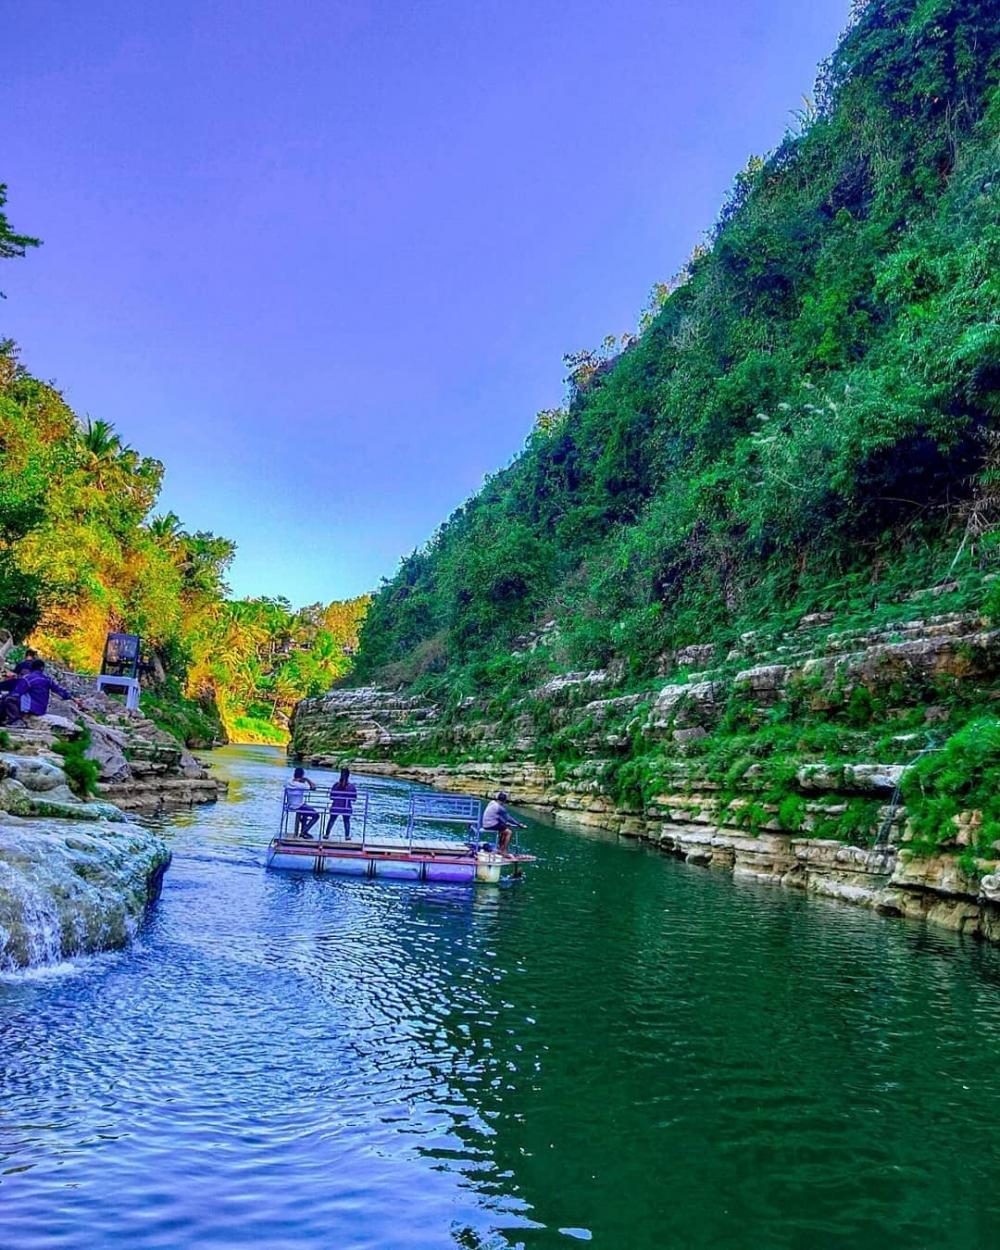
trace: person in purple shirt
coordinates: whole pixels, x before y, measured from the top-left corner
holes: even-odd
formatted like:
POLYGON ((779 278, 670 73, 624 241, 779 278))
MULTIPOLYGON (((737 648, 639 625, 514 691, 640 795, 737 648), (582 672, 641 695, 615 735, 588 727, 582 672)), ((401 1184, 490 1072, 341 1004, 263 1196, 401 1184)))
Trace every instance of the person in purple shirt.
POLYGON ((348 767, 342 767, 338 781, 330 788, 329 815, 326 830, 326 837, 331 837, 334 825, 339 815, 343 822, 345 840, 351 840, 351 813, 358 793, 356 787, 350 780, 350 773, 348 767))
POLYGON ((62 698, 75 703, 71 692, 58 684, 46 673, 44 660, 36 659, 31 662, 30 670, 18 677, 10 678, 0 683, 0 690, 4 695, 0 711, 1 722, 10 725, 17 723, 27 714, 39 716, 47 714, 50 695, 53 690, 62 698))
POLYGON ((506 855, 514 828, 522 829, 528 827, 511 816, 505 805, 510 800, 507 791, 499 791, 494 799, 488 802, 483 813, 481 828, 484 832, 497 834, 497 849, 501 855, 506 855))

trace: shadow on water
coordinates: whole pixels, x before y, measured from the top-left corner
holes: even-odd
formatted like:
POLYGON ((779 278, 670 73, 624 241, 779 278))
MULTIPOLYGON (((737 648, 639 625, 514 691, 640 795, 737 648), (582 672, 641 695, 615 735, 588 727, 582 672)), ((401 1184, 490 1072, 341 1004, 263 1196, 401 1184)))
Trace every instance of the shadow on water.
MULTIPOLYGON (((995 1120, 1000 1009, 997 954, 921 928, 675 863, 643 848, 533 822, 524 840, 543 859, 516 888, 409 885, 269 873, 261 868, 277 805, 282 761, 269 748, 225 748, 212 762, 231 782, 227 801, 161 821, 175 853, 162 896, 133 950, 0 986, 0 1185, 5 1245, 20 1247, 478 1247, 555 1247, 586 1239, 603 1247, 780 1246, 987 1246, 999 1214, 995 1120)), ((372 778, 382 808, 401 821, 409 786, 372 778)))

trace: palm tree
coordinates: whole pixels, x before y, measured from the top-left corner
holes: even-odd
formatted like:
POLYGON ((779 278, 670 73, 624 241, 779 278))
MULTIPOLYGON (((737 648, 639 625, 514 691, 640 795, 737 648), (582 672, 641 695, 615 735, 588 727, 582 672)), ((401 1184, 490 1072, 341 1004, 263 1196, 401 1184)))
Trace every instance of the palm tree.
POLYGON ((100 459, 105 459, 115 455, 122 450, 122 443, 119 435, 115 432, 112 424, 100 419, 95 421, 88 417, 86 429, 83 434, 82 439, 85 448, 94 456, 100 459))
POLYGON ((106 483, 107 474, 112 467, 120 467, 130 474, 135 471, 137 457, 133 449, 124 444, 111 423, 99 419, 94 421, 88 417, 86 428, 82 433, 81 440, 86 456, 87 470, 93 474, 96 485, 103 490, 106 483))
POLYGON ((182 535, 180 518, 172 510, 166 513, 152 517, 149 522, 149 530, 152 536, 166 546, 173 546, 182 535))

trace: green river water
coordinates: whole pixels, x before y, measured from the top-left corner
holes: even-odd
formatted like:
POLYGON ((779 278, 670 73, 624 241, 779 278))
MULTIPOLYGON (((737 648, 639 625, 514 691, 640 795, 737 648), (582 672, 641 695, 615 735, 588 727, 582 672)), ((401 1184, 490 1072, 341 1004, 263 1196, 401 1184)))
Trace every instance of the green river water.
MULTIPOLYGON (((542 858, 522 883, 505 888, 397 885, 264 872, 261 858, 278 806, 282 761, 268 748, 228 748, 212 758, 233 784, 227 801, 163 821, 174 855, 163 893, 131 950, 0 983, 0 1242, 5 1248, 106 1247, 552 1248, 585 1241, 608 1250, 704 1247, 992 1247, 999 1244, 1000 952, 906 923, 689 866, 609 835, 567 831, 532 819, 523 843, 542 858)), ((374 779, 381 803, 405 809, 407 785, 374 779)))

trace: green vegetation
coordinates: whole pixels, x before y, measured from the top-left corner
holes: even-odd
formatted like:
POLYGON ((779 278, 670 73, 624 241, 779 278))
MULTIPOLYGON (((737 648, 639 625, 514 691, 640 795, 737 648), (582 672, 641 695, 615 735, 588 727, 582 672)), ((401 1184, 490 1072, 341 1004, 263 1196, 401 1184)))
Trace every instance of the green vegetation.
MULTIPOLYGON (((208 532, 186 532, 175 514, 154 515, 164 466, 126 446, 105 421, 80 422, 53 387, 36 379, 18 364, 15 347, 7 340, 0 349, 0 626, 76 671, 96 672, 108 630, 140 633, 154 669, 142 702, 148 715, 186 741, 206 746, 219 737, 255 741, 284 741, 288 715, 298 698, 322 692, 348 672, 367 598, 294 610, 285 599, 229 600, 224 574, 236 551, 233 543, 208 532)), ((6 223, 0 218, 0 251, 6 223)))
POLYGON ((96 793, 99 768, 98 762, 86 757, 85 753, 91 742, 90 730, 84 730, 73 738, 55 743, 53 750, 62 757, 63 767, 69 785, 78 796, 85 798, 96 793))
POLYGON ((839 769, 862 760, 907 764, 932 743, 904 788, 918 851, 955 842, 959 813, 978 812, 960 843, 987 852, 1000 837, 1000 747, 994 678, 963 680, 961 653, 951 675, 930 676, 902 665, 895 680, 798 679, 767 708, 731 684, 739 668, 784 661, 804 614, 825 613, 823 630, 809 644, 818 655, 839 631, 878 631, 891 643, 895 624, 952 611, 1000 620, 1000 10, 993 0, 872 0, 855 4, 849 29, 820 73, 815 95, 776 150, 741 170, 710 236, 672 283, 658 283, 636 334, 567 356, 568 398, 563 409, 540 413, 521 453, 457 511, 378 591, 362 629, 357 679, 406 686, 444 707, 435 735, 421 750, 455 753, 453 729, 471 717, 490 718, 490 742, 469 752, 501 759, 516 749, 519 716, 532 718, 539 752, 563 776, 588 758, 606 758, 601 786, 622 805, 648 808, 659 795, 709 792, 730 821, 871 843, 882 833, 885 798, 813 794, 795 775, 803 764, 839 769), (688 676, 673 655, 692 643, 715 645, 709 677, 730 687, 729 701, 701 738, 683 744, 639 732, 653 690, 688 676), (597 729, 583 709, 567 714, 534 694, 554 673, 595 668, 610 675, 599 695, 636 693, 643 701, 597 729))
POLYGON ((216 699, 211 695, 199 699, 185 696, 183 683, 175 676, 171 675, 154 686, 144 689, 141 698, 141 710, 160 728, 192 747, 206 748, 231 738, 220 716, 216 699))
POLYGON ((955 839, 959 831, 959 818, 970 817, 966 830, 968 849, 996 858, 998 847, 994 846, 1000 839, 1000 722, 994 716, 971 720, 947 740, 942 749, 924 757, 905 778, 903 792, 910 820, 915 849, 929 851, 955 839))
POLYGON ((724 642, 783 615, 887 601, 897 587, 918 588, 949 574, 989 566, 995 554, 996 417, 1000 414, 1000 90, 1000 12, 991 0, 885 0, 857 6, 856 19, 820 75, 815 102, 776 151, 742 170, 709 240, 670 287, 660 286, 639 337, 568 357, 571 393, 565 410, 541 414, 521 454, 450 518, 377 594, 362 632, 358 678, 410 682, 432 695, 493 690, 519 635, 554 619, 558 641, 529 663, 554 669, 619 663, 633 685, 653 676, 664 651, 709 637, 724 642))

